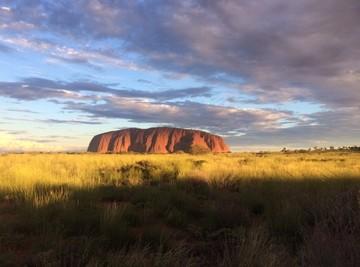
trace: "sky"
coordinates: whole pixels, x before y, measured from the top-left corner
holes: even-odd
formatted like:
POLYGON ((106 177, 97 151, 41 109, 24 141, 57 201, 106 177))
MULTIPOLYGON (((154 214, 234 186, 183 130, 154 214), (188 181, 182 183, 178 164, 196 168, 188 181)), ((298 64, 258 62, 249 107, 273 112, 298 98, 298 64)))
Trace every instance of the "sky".
POLYGON ((299 1, 277 0, 138 0, 134 1, 110 0, 0 0, 0 151, 72 151, 85 150, 92 136, 102 132, 131 127, 145 128, 157 126, 169 126, 200 129, 221 135, 233 150, 278 150, 283 147, 302 148, 317 146, 360 145, 360 0, 303 0, 299 1))

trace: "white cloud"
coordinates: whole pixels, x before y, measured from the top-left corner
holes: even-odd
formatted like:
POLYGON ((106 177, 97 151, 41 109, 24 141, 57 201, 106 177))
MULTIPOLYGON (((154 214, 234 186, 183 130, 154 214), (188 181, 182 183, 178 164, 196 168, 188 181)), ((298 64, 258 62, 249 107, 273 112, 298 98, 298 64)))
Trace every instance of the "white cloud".
MULTIPOLYGON (((81 50, 57 44, 43 40, 35 40, 27 38, 21 37, 0 37, 0 41, 7 44, 21 48, 30 49, 42 53, 47 54, 49 58, 48 61, 56 64, 59 60, 72 63, 87 64, 95 66, 100 67, 104 65, 109 65, 117 67, 136 71, 141 69, 136 63, 132 62, 122 59, 117 56, 109 55, 93 50, 81 50)), ((19 22, 18 23, 8 24, 0 24, 0 28, 7 29, 11 29, 20 28, 25 29, 26 27, 30 28, 34 26, 32 25, 19 22)))
POLYGON ((67 150, 62 145, 58 145, 53 143, 47 144, 30 140, 21 140, 16 136, 2 132, 0 132, 0 152, 4 152, 25 151, 62 151, 67 150))
POLYGON ((27 23, 23 21, 18 21, 20 22, 1 23, 0 24, 0 30, 14 30, 19 31, 30 30, 36 27, 34 26, 36 25, 29 23, 27 23))
POLYGON ((8 12, 12 11, 11 10, 11 8, 6 6, 2 6, 1 5, 0 10, 8 12))

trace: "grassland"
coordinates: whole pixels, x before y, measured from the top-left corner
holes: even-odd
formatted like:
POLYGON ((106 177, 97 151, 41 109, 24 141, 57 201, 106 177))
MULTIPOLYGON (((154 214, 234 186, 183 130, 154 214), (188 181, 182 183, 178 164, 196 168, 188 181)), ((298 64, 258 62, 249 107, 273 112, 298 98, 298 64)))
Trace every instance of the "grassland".
POLYGON ((40 154, 16 154, 0 155, 0 266, 213 266, 360 266, 360 153, 340 152, 320 153, 238 153, 219 155, 189 155, 185 154, 153 155, 40 154))

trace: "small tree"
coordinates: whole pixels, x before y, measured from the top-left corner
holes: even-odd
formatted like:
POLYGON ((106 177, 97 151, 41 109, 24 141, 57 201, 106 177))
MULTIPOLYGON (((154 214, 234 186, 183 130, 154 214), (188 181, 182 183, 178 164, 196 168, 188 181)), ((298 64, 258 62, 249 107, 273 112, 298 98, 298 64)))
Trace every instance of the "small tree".
POLYGON ((204 154, 209 153, 212 151, 208 148, 200 145, 192 145, 189 151, 189 153, 194 154, 204 154))

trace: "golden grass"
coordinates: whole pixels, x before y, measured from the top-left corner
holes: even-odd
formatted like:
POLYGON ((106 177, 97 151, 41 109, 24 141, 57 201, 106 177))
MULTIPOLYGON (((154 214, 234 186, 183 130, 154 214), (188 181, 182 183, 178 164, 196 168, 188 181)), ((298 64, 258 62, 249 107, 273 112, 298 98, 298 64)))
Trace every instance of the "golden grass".
POLYGON ((0 156, 0 266, 171 266, 336 266, 328 263, 338 262, 338 266, 360 266, 360 153, 343 152, 305 153, 244 153, 196 155, 184 154, 155 155, 151 154, 5 154, 0 156))
POLYGON ((48 185, 65 184, 73 186, 95 186, 102 182, 99 178, 99 171, 104 170, 115 171, 123 166, 146 160, 164 169, 173 167, 179 170, 179 179, 191 177, 203 179, 207 181, 211 180, 228 178, 237 179, 273 178, 280 179, 301 179, 312 178, 327 179, 344 177, 349 178, 360 178, 360 153, 342 153, 331 152, 327 153, 291 154, 272 153, 268 154, 245 153, 197 155, 179 154, 162 155, 150 154, 146 155, 130 154, 107 154, 103 155, 97 154, 9 154, 0 156, 0 189, 28 189, 39 183, 48 185))

